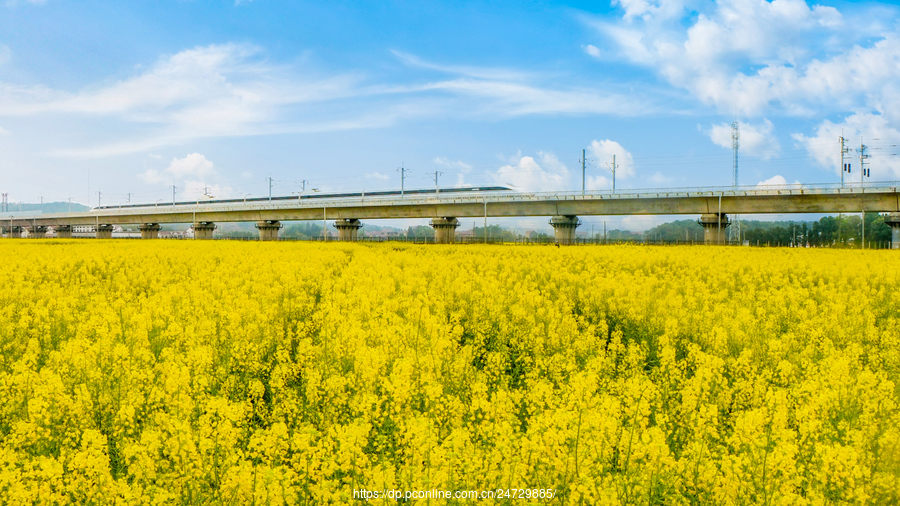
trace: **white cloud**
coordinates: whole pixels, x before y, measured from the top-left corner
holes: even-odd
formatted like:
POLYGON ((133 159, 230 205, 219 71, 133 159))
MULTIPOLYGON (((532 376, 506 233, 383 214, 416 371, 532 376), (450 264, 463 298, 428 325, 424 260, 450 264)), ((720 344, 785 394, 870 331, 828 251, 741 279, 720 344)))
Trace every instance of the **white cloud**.
POLYGON ((472 166, 460 160, 452 161, 444 157, 435 157, 432 162, 436 164, 451 170, 467 173, 471 171, 472 166))
MULTIPOLYGON (((745 122, 739 122, 739 155, 749 155, 768 160, 775 157, 780 153, 781 147, 774 133, 774 124, 769 120, 765 118, 763 124, 755 125, 745 122)), ((727 149, 732 149, 732 128, 730 124, 724 124, 713 125, 708 133, 713 143, 727 149)))
POLYGON ((867 161, 872 176, 867 180, 900 180, 900 157, 892 155, 897 152, 896 146, 900 145, 900 130, 884 115, 864 113, 858 113, 849 116, 840 123, 836 123, 826 120, 818 126, 813 137, 795 133, 794 138, 819 165, 838 177, 840 176, 840 144, 839 139, 842 135, 846 140, 845 147, 851 151, 846 154, 845 163, 850 163, 852 172, 844 177, 849 181, 860 181, 859 164, 859 144, 867 144, 870 157, 867 161))
POLYGON ((651 183, 656 184, 664 184, 672 182, 674 178, 665 175, 658 171, 650 175, 648 179, 651 183))
POLYGON ((583 46, 583 48, 585 53, 595 58, 600 58, 601 54, 600 50, 595 46, 590 44, 583 46))
POLYGON ((617 142, 605 138, 605 140, 593 140, 587 150, 589 158, 595 167, 592 171, 601 175, 587 175, 586 180, 586 186, 588 190, 608 189, 612 187, 612 164, 614 154, 616 165, 616 182, 618 187, 621 180, 630 178, 635 175, 635 168, 632 154, 617 142))
POLYGON ((104 156, 145 150, 205 137, 270 134, 304 130, 321 130, 365 127, 365 121, 333 118, 323 123, 319 116, 299 117, 286 122, 282 117, 291 106, 321 102, 362 93, 358 88, 358 78, 349 76, 313 77, 310 72, 300 73, 294 69, 267 64, 259 47, 243 44, 224 44, 192 48, 163 58, 139 74, 108 85, 73 92, 54 90, 39 86, 16 86, 0 83, 0 115, 86 115, 103 117, 146 126, 152 130, 133 140, 120 140, 101 147, 81 147, 69 150, 61 149, 56 153, 66 156, 104 156))
POLYGON ((388 175, 377 172, 369 172, 371 173, 366 173, 364 177, 368 179, 387 180, 391 179, 389 175, 388 175))
POLYGON ((481 80, 466 78, 460 78, 432 83, 421 87, 421 91, 441 91, 456 95, 485 100, 478 109, 481 114, 487 113, 493 116, 514 116, 540 114, 575 114, 582 115, 592 113, 634 115, 649 108, 648 104, 640 102, 631 97, 610 93, 599 93, 595 90, 579 89, 555 89, 523 82, 481 80))
POLYGON ((454 186, 458 187, 471 186, 470 184, 466 183, 465 178, 466 174, 470 173, 472 169, 472 166, 460 160, 453 161, 443 157, 435 157, 433 161, 435 164, 443 167, 449 170, 456 172, 456 180, 454 186))
POLYGON ((856 19, 848 20, 835 8, 817 5, 811 7, 802 0, 720 0, 716 2, 619 0, 625 14, 619 23, 589 21, 611 44, 620 57, 635 64, 650 67, 671 84, 688 90, 701 101, 728 112, 737 111, 746 115, 761 115, 773 110, 790 114, 804 114, 825 109, 844 111, 863 106, 878 109, 895 107, 899 109, 895 83, 900 76, 900 37, 895 28, 880 31, 860 24, 856 19))
POLYGON ((495 182, 500 185, 512 186, 523 191, 545 192, 571 190, 567 185, 569 175, 567 167, 552 153, 539 152, 536 159, 530 156, 523 156, 519 154, 511 159, 509 164, 502 166, 493 176, 495 182))
MULTIPOLYGON (((188 178, 202 178, 206 176, 214 174, 214 163, 206 159, 204 155, 197 153, 192 153, 182 158, 174 158, 167 168, 163 172, 156 169, 148 169, 138 176, 147 183, 155 183, 179 181, 188 178)), ((205 184, 202 180, 198 184, 205 184)))
POLYGON ((205 158, 205 156, 198 153, 192 153, 181 159, 174 158, 166 170, 169 173, 179 178, 190 177, 201 177, 213 173, 213 163, 205 158))
POLYGON ((163 182, 167 180, 166 176, 159 171, 155 169, 147 169, 142 173, 137 176, 147 183, 154 184, 163 182))
POLYGON ((792 183, 788 183, 785 177, 781 175, 776 175, 758 183, 757 186, 783 186, 791 184, 792 185, 798 185, 802 184, 798 181, 792 183))

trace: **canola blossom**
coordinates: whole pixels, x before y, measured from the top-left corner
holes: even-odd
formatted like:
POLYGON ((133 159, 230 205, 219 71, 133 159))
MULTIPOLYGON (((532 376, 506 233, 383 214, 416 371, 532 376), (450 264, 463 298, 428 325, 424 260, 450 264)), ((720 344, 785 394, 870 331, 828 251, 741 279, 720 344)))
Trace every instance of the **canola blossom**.
MULTIPOLYGON (((522 246, 124 241, 2 240, 0 280, 0 500, 4 504, 363 504, 353 490, 553 490, 553 497, 446 501, 459 504, 900 504, 900 410, 897 405, 900 358, 900 257, 893 251, 614 246, 557 248, 522 246)), ((383 497, 368 504, 395 504, 383 497)))

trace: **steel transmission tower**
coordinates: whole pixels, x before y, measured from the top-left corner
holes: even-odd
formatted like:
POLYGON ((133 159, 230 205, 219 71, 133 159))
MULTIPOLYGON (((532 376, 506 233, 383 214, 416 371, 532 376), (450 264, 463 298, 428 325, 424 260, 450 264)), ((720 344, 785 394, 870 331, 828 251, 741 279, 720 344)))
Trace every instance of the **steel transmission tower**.
MULTIPOLYGON (((734 121, 731 125, 732 132, 731 133, 733 153, 733 179, 732 184, 736 191, 739 182, 738 171, 738 157, 740 141, 739 125, 737 121, 734 121)), ((739 218, 735 216, 729 231, 729 242, 736 243, 740 243, 741 239, 741 226, 739 218)))

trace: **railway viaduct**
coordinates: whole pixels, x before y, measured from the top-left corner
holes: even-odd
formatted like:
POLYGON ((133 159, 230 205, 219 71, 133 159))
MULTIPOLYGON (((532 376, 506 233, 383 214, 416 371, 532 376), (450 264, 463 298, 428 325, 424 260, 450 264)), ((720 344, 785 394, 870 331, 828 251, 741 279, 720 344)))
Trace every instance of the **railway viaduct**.
POLYGON ((395 196, 339 196, 326 198, 284 199, 243 202, 208 202, 138 205, 98 208, 86 212, 0 216, 0 223, 7 237, 21 237, 22 229, 27 229, 30 237, 41 238, 51 226, 59 237, 71 237, 73 226, 93 226, 98 238, 110 238, 114 225, 138 225, 142 238, 156 238, 163 223, 192 223, 195 239, 211 239, 217 222, 256 222, 261 240, 277 240, 282 220, 331 220, 341 241, 355 241, 363 219, 430 218, 437 243, 453 243, 459 218, 549 216, 558 242, 564 245, 573 241, 580 216, 647 215, 694 215, 705 230, 704 241, 711 244, 724 243, 726 230, 733 215, 750 214, 879 212, 887 214, 885 221, 892 229, 892 248, 900 248, 900 182, 837 185, 787 185, 776 187, 736 187, 610 191, 579 193, 558 192, 554 193, 487 192, 475 194, 438 193, 395 196))

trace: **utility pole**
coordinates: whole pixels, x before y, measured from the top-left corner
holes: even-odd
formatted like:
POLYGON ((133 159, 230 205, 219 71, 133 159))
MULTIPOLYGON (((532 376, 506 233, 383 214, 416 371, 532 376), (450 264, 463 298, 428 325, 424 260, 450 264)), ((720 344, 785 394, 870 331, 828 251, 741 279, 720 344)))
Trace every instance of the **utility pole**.
MULTIPOLYGON (((862 186, 864 177, 870 177, 870 170, 867 166, 868 162, 865 161, 871 156, 867 154, 868 147, 862 143, 862 136, 860 142, 861 142, 859 150, 858 150, 860 162, 860 172, 861 186, 862 186)), ((865 249, 865 208, 862 211, 862 232, 861 236, 862 241, 861 248, 865 249)))
POLYGON ((861 142, 860 147, 858 151, 860 163, 860 182, 863 183, 864 182, 863 177, 870 177, 870 170, 867 166, 868 162, 864 161, 871 157, 867 152, 868 150, 868 146, 864 145, 861 137, 861 142))
POLYGON ((267 179, 269 186, 269 200, 271 203, 272 199, 272 195, 273 179, 270 177, 267 178, 267 179))
POLYGON ((101 205, 101 193, 102 192, 98 191, 98 207, 102 206, 101 205))
MULTIPOLYGON (((740 140, 739 125, 738 121, 734 121, 731 126, 732 130, 731 136, 732 140, 733 156, 733 187, 736 191, 739 181, 739 174, 738 169, 740 140)), ((731 241, 733 244, 736 240, 739 244, 741 234, 740 225, 740 221, 736 216, 729 232, 731 241)), ((719 219, 721 220, 721 215, 719 219)))
POLYGON ((298 194, 298 200, 302 199, 302 196, 306 189, 306 185, 310 182, 307 180, 302 180, 300 183, 301 187, 301 191, 298 194))
POLYGON ((176 201, 176 187, 173 183, 171 186, 173 194, 172 202, 173 206, 175 205, 176 201))
POLYGON ((617 166, 616 161, 616 156, 614 153, 611 166, 609 166, 612 173, 612 193, 615 193, 615 183, 617 166))
POLYGON ((127 203, 130 203, 131 201, 131 196, 134 194, 130 192, 126 194, 127 198, 127 203))
POLYGON ((840 150, 841 166, 841 185, 843 188, 845 181, 845 173, 848 174, 851 172, 851 165, 849 162, 845 163, 845 158, 851 151, 849 147, 845 145, 847 139, 843 138, 843 132, 839 139, 840 139, 841 151, 840 150))
POLYGON ((405 174, 408 170, 403 167, 403 163, 400 167, 396 170, 401 173, 401 196, 403 196, 405 192, 405 174))
POLYGON ((68 212, 71 213, 71 211, 72 197, 69 197, 68 200, 68 212))
POLYGON ((40 196, 40 212, 42 215, 43 211, 43 196, 40 196))
POLYGON ((433 176, 432 179, 434 180, 436 187, 436 196, 439 192, 439 188, 438 181, 439 175, 442 175, 442 172, 436 171, 435 171, 433 176))
POLYGON ((1 211, 5 212, 9 210, 8 199, 8 193, 2 193, 2 205, 0 205, 0 211, 1 211))
POLYGON ((582 166, 582 195, 585 195, 586 189, 586 151, 583 147, 581 160, 582 166))

